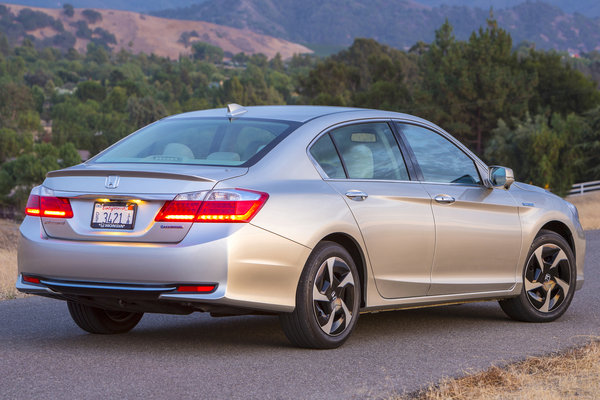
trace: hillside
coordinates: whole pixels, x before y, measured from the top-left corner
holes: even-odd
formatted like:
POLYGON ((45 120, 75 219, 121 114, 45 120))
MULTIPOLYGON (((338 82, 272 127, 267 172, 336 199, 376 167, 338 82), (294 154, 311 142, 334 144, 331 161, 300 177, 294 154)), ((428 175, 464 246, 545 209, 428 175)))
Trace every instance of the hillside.
MULTIPOLYGON (((209 0, 201 4, 183 8, 161 11, 160 15, 165 17, 201 20, 245 29, 301 43, 337 45, 349 45, 355 37, 368 37, 395 47, 407 49, 419 41, 431 42, 434 37, 434 32, 447 18, 454 27, 457 39, 466 40, 472 32, 485 24, 489 14, 489 8, 475 8, 463 6, 445 6, 432 7, 409 0, 306 0, 300 3, 293 0, 209 0)), ((497 10, 493 13, 502 27, 509 31, 515 44, 525 40, 536 43, 538 48, 587 52, 600 49, 600 18, 595 19, 579 14, 568 14, 554 6, 539 2, 527 2, 510 8, 497 10)))
POLYGON ((141 12, 145 12, 177 7, 184 7, 196 4, 202 3, 204 0, 114 0, 11 0, 6 2, 9 3, 32 7, 49 8, 60 8, 65 4, 70 4, 77 8, 96 8, 122 10, 141 12))
MULTIPOLYGON (((417 0, 419 3, 433 7, 442 5, 459 6, 466 6, 487 9, 492 7, 496 10, 513 7, 526 2, 526 0, 417 0)), ((569 13, 579 13, 589 17, 600 17, 600 2, 596 0, 543 0, 543 2, 559 8, 563 11, 569 13)))
POLYGON ((191 54, 191 45, 196 41, 203 41, 222 48, 226 53, 236 54, 242 52, 249 54, 262 53, 271 58, 279 52, 283 58, 288 58, 297 53, 311 53, 309 49, 304 46, 250 31, 246 29, 238 29, 197 21, 181 21, 150 16, 128 11, 108 10, 97 9, 93 10, 101 16, 90 19, 89 15, 95 16, 94 12, 88 13, 88 17, 83 15, 85 10, 76 8, 73 17, 66 16, 62 9, 52 9, 28 7, 4 4, 13 16, 2 15, 2 30, 12 41, 19 40, 25 35, 30 35, 44 45, 55 45, 64 49, 72 46, 79 51, 85 51, 87 45, 90 41, 97 40, 116 51, 124 49, 137 53, 142 52, 176 59, 181 54, 191 54), (46 14, 49 18, 29 12, 21 13, 22 9, 28 9, 46 14))
MULTIPOLYGON (((56 8, 60 8, 63 4, 68 3, 77 8, 95 8, 124 10, 140 12, 146 12, 155 11, 172 8, 181 8, 199 4, 207 0, 129 0, 125 1, 119 0, 10 0, 9 3, 35 7, 56 8)), ((492 7, 497 10, 516 6, 531 0, 414 0, 421 4, 432 7, 437 7, 442 5, 457 6, 463 6, 475 8, 480 8, 488 10, 492 7)), ((568 13, 579 13, 589 17, 600 17, 600 2, 596 0, 542 0, 546 3, 555 6, 568 13)))

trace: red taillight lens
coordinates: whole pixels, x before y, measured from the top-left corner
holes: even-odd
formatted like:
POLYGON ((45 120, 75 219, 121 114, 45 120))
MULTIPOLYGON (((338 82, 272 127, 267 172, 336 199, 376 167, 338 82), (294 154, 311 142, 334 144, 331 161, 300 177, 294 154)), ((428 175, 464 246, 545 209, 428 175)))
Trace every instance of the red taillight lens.
POLYGON ((241 189, 235 189, 231 190, 215 190, 208 195, 198 212, 197 219, 198 222, 249 222, 263 206, 269 197, 267 193, 253 191, 241 189))
POLYGON ((216 285, 183 285, 177 287, 177 292, 181 292, 202 293, 209 293, 214 291, 216 287, 216 285))
POLYGON ((25 210, 26 215, 34 216, 38 216, 50 218, 73 218, 73 212, 68 198, 64 198, 44 196, 30 195, 25 210))
POLYGON ((167 201, 161 209, 155 219, 158 222, 193 222, 196 216, 202 202, 200 201, 179 201, 176 200, 172 201, 167 201))
POLYGON ((156 216, 155 221, 160 222, 249 222, 263 206, 269 196, 265 193, 242 189, 228 189, 224 190, 216 190, 209 192, 202 192, 182 194, 178 195, 173 201, 167 201, 156 216), (196 200, 188 200, 192 198, 196 200))
POLYGON ((30 195, 28 199, 28 201, 25 210, 26 215, 34 216, 38 216, 41 214, 40 203, 40 196, 34 195, 30 195))

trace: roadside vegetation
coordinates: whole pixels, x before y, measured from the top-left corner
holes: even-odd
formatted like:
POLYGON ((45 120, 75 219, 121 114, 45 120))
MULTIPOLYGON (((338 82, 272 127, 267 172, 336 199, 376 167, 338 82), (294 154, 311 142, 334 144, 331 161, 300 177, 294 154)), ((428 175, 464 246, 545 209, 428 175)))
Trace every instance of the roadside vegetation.
POLYGON ((567 200, 575 205, 579 212, 583 230, 595 230, 600 229, 600 191, 597 191, 586 194, 569 196, 567 200))
POLYGON ((528 357, 525 361, 509 364, 505 366, 494 366, 485 371, 454 379, 446 379, 420 392, 394 398, 398 400, 505 400, 536 399, 554 400, 571 399, 594 400, 600 398, 600 338, 595 338, 588 345, 548 356, 538 357, 528 357))
POLYGON ((18 226, 16 222, 0 219, 0 300, 10 299, 18 297, 23 297, 23 295, 19 295, 15 288, 17 273, 17 252, 18 226))
POLYGON ((407 51, 395 49, 371 39, 355 39, 350 47, 326 58, 302 55, 285 60, 278 56, 269 59, 263 55, 227 54, 207 43, 194 42, 192 54, 173 60, 154 55, 113 52, 103 41, 91 41, 84 54, 67 45, 56 46, 26 35, 19 37, 14 21, 40 27, 54 22, 39 13, 24 12, 14 15, 0 4, 0 100, 0 215, 13 216, 22 210, 31 187, 42 182, 47 171, 73 165, 105 148, 134 130, 169 114, 222 106, 231 102, 247 105, 280 104, 308 104, 365 107, 412 113, 437 123, 470 147, 487 162, 512 167, 518 179, 564 194, 573 183, 600 179, 600 91, 593 72, 600 68, 600 52, 590 52, 573 59, 568 53, 538 50, 528 43, 515 44, 509 34, 492 18, 466 40, 457 40, 449 22, 441 25, 432 44, 420 42, 407 51))

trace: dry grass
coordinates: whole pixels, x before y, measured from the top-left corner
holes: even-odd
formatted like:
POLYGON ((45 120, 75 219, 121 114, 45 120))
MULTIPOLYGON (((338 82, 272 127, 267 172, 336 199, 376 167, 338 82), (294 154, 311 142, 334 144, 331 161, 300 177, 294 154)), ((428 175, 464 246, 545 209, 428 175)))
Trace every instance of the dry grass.
MULTIPOLYGON (((180 37, 183 32, 195 31, 199 37, 192 40, 200 40, 222 48, 225 52, 253 54, 261 53, 272 59, 279 52, 283 59, 291 58, 294 54, 312 53, 313 51, 302 45, 277 38, 256 33, 246 29, 238 29, 201 21, 177 20, 161 18, 128 11, 94 9, 102 15, 102 19, 94 24, 89 24, 91 29, 102 28, 115 35, 117 43, 111 47, 115 53, 122 49, 136 53, 143 52, 147 54, 153 53, 159 56, 166 57, 177 60, 180 54, 189 55, 192 49, 179 42, 180 37)), ((27 8, 47 14, 61 21, 66 31, 75 34, 76 28, 70 24, 74 21, 84 19, 82 15, 83 9, 76 8, 74 18, 66 17, 62 8, 42 8, 9 4, 5 4, 14 14, 18 14, 20 10, 27 8)), ((59 32, 53 28, 47 27, 27 32, 39 39, 49 38, 59 32)), ((85 52, 89 40, 78 37, 74 46, 79 52, 85 52)))
POLYGON ((581 195, 570 196, 566 199, 575 205, 579 212, 582 225, 585 230, 600 229, 600 191, 599 191, 581 195))
POLYGON ((456 379, 444 379, 439 384, 412 395, 396 397, 397 400, 467 400, 475 399, 490 400, 531 399, 558 400, 575 398, 580 399, 600 399, 600 340, 596 339, 586 346, 569 350, 561 353, 542 357, 530 357, 524 361, 501 367, 495 366, 485 371, 456 379))
POLYGON ((0 220, 0 300, 23 296, 16 291, 15 286, 17 275, 17 251, 18 225, 12 221, 0 220))

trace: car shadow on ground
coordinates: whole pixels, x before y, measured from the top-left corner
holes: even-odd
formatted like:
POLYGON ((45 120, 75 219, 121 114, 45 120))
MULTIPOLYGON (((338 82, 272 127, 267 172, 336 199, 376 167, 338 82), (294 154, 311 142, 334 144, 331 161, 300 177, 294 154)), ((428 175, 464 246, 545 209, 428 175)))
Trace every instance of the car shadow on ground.
MULTIPOLYGON (((45 341, 51 342, 55 345, 62 341, 68 342, 70 347, 77 346, 108 346, 112 349, 119 348, 124 351, 146 351, 149 347, 180 351, 198 349, 217 349, 223 346, 233 346, 240 349, 269 348, 294 348, 287 340, 280 327, 278 318, 274 316, 242 316, 213 318, 206 314, 194 314, 182 316, 146 314, 138 326, 128 333, 119 335, 94 335, 83 332, 70 321, 64 321, 71 324, 70 329, 62 331, 63 335, 46 337, 45 341)), ((383 337, 396 337, 400 339, 414 340, 424 330, 431 333, 438 331, 442 334, 450 329, 459 332, 471 332, 485 322, 503 324, 510 322, 504 315, 496 303, 469 304, 398 311, 392 311, 361 315, 355 331, 346 346, 352 346, 354 339, 363 344, 367 341, 377 342, 383 337)))

